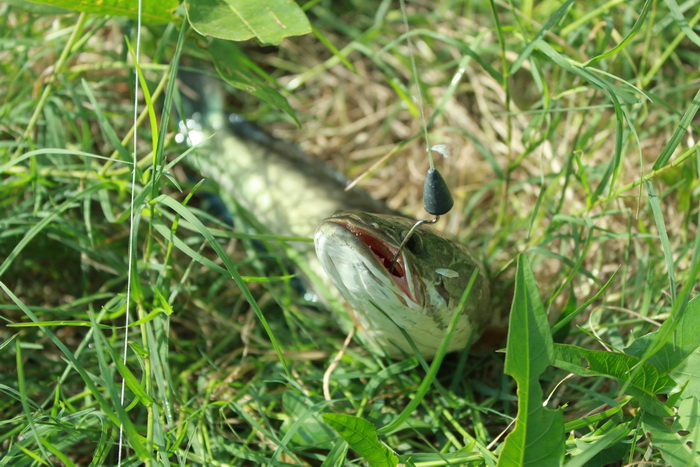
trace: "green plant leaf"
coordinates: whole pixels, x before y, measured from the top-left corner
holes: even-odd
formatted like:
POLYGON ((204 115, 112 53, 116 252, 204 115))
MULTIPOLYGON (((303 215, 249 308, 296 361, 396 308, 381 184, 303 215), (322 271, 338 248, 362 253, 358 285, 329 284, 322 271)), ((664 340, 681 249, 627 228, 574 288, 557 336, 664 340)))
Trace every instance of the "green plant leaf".
MULTIPOLYGON (((662 344, 657 352, 652 355, 647 361, 662 371, 667 373, 680 385, 687 384, 684 391, 684 396, 693 396, 700 399, 700 340, 698 336, 700 332, 700 298, 697 296, 688 302, 686 309, 679 317, 672 337, 662 344)), ((629 355, 641 358, 659 337, 660 330, 641 337, 631 344, 625 351, 629 355)))
MULTIPOLYGON (((102 395, 102 391, 96 385, 91 376, 78 361, 75 356, 51 330, 46 327, 40 327, 43 332, 60 350, 69 362, 73 369, 78 372, 85 383, 91 395, 100 407, 106 417, 112 422, 115 427, 121 426, 130 445, 136 452, 141 460, 149 459, 149 453, 145 446, 143 438, 138 432, 128 416, 124 408, 119 404, 117 399, 110 402, 102 395)), ((0 282, 0 287, 22 312, 33 321, 37 322, 40 319, 2 282, 0 282)))
MULTIPOLYGON (((137 19, 138 9, 138 0, 102 0, 98 2, 89 2, 78 0, 32 0, 33 2, 71 10, 95 14, 105 16, 125 16, 133 19, 137 19)), ((178 0, 143 0, 142 5, 141 18, 143 22, 150 23, 166 23, 175 19, 173 13, 179 4, 178 0)))
POLYGON ((652 212, 659 234, 659 238, 664 256, 669 283, 669 290, 672 305, 676 300, 676 284, 674 270, 674 264, 672 250, 671 248, 660 201, 654 190, 651 182, 647 181, 645 185, 647 189, 649 202, 652 212))
POLYGON ((104 114, 101 108, 101 104, 94 96, 92 89, 86 80, 82 77, 81 81, 83 88, 88 99, 98 120, 99 126, 104 134, 114 147, 124 162, 133 163, 133 158, 131 154, 122 144, 114 129, 104 114))
POLYGON ((538 43, 553 26, 555 26, 568 10, 570 5, 573 3, 573 0, 568 0, 561 5, 549 18, 546 24, 539 30, 537 34, 530 42, 520 54, 513 64, 511 66, 509 72, 511 74, 515 73, 519 69, 523 62, 529 58, 538 43))
POLYGON ((30 0, 10 0, 3 2, 14 8, 15 7, 25 11, 40 15, 57 15, 70 13, 72 11, 66 9, 44 4, 36 3, 30 0))
POLYGON ((394 467, 398 465, 398 458, 389 448, 379 441, 375 426, 367 420, 355 416, 340 414, 324 414, 323 419, 330 426, 342 437, 354 451, 365 459, 370 466, 375 467, 394 467))
POLYGON ((665 425, 661 418, 647 414, 642 419, 642 427, 650 436, 652 446, 660 451, 667 464, 672 467, 684 467, 697 465, 698 454, 697 451, 697 444, 694 448, 687 446, 688 436, 680 434, 681 428, 676 421, 671 426, 665 425))
POLYGON ((264 2, 254 2, 247 0, 189 0, 185 2, 190 23, 194 29, 202 35, 215 37, 227 40, 242 41, 254 38, 265 44, 279 44, 285 37, 307 34, 311 32, 311 26, 302 9, 292 0, 268 0, 264 2))
POLYGON ((590 350, 570 345, 556 344, 554 346, 556 360, 554 365, 565 370, 581 376, 605 376, 616 380, 625 387, 626 392, 636 397, 646 410, 661 416, 672 415, 664 405, 655 397, 658 394, 667 392, 677 384, 664 371, 646 362, 641 362, 639 358, 619 353, 590 350))
POLYGON ((678 421, 682 429, 692 432, 694 431, 698 435, 700 435, 700 401, 692 396, 681 401, 678 407, 678 414, 679 418, 678 421))
MULTIPOLYGON (((154 229, 166 240, 171 241, 176 248, 189 256, 194 260, 207 267, 224 275, 229 276, 228 270, 215 263, 189 246, 181 239, 175 235, 164 225, 158 220, 154 220, 153 225, 154 229)), ((287 274, 289 275, 260 277, 256 276, 241 276, 244 282, 266 283, 273 282, 290 280, 296 276, 296 274, 287 274)))
POLYGON ((148 405, 154 402, 154 400, 131 371, 124 363, 121 357, 109 343, 97 324, 91 312, 90 314, 91 322, 94 323, 93 330, 93 341, 98 352, 96 353, 99 355, 109 354, 112 362, 116 365, 121 377, 135 396, 139 397, 144 405, 148 405))
MULTIPOLYGON (((630 371, 640 363, 639 358, 619 353, 591 350, 564 344, 554 344, 556 362, 554 364, 559 367, 582 376, 605 376, 616 379, 622 382, 628 382, 630 371), (589 366, 585 367, 580 365, 581 360, 585 360, 589 366)), ((646 362, 641 365, 640 374, 629 383, 635 387, 650 395, 655 395, 669 390, 675 386, 675 382, 664 371, 646 362)))
POLYGON ((290 419, 286 420, 282 427, 284 434, 270 460, 270 465, 278 465, 277 458, 284 453, 293 452, 290 446, 296 437, 301 443, 306 442, 313 447, 329 449, 331 442, 337 439, 334 432, 325 424, 321 420, 317 415, 329 405, 330 401, 324 400, 319 397, 305 399, 300 393, 290 397, 291 391, 286 391, 283 396, 283 403, 286 413, 290 415, 290 419))
POLYGON ((543 395, 538 379, 545 369, 554 362, 553 341, 540 295, 528 260, 525 255, 519 255, 515 283, 515 290, 509 326, 505 367, 506 373, 512 376, 517 382, 518 410, 514 431, 508 435, 498 462, 498 466, 521 465, 560 465, 564 455, 564 443, 563 420, 561 411, 548 409, 542 406, 543 395))

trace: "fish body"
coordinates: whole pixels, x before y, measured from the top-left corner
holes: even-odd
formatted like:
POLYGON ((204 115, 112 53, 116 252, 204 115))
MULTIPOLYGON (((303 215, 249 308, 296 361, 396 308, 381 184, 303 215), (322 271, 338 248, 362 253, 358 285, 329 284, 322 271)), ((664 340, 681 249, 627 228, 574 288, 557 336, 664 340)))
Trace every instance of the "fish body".
MULTIPOLYGON (((192 143, 202 141, 196 152, 195 164, 205 177, 212 179, 219 185, 224 202, 242 205, 273 233, 278 235, 314 237, 314 247, 304 244, 298 249, 306 258, 312 273, 318 276, 328 290, 337 290, 351 306, 349 314, 368 343, 381 353, 391 356, 413 355, 402 328, 426 359, 434 355, 469 280, 474 271, 478 277, 454 332, 449 350, 461 349, 475 336, 488 315, 488 282, 481 267, 461 244, 438 234, 427 226, 418 228, 395 263, 391 264, 399 242, 415 221, 400 216, 359 188, 346 191, 347 179, 323 163, 290 144, 276 139, 237 116, 226 117, 220 106, 213 103, 179 123, 184 137, 192 143)), ((222 97, 210 81, 200 80, 199 89, 209 102, 222 97)))

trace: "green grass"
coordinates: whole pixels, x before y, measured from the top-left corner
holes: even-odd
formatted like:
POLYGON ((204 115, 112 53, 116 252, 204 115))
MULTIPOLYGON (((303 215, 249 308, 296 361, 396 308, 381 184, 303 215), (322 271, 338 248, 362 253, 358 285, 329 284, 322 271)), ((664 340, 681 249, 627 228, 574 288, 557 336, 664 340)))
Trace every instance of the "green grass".
POLYGON ((0 465, 111 465, 117 463, 120 426, 124 437, 123 463, 211 465, 346 465, 377 459, 372 465, 387 465, 398 459, 418 465, 512 465, 539 455, 564 456, 568 465, 636 464, 693 465, 700 445, 698 351, 698 270, 700 266, 698 117, 700 80, 697 2, 567 2, 440 2, 435 6, 408 1, 409 20, 433 144, 448 143, 452 155, 435 160, 455 195, 455 207, 437 226, 467 244, 490 272, 494 291, 493 324, 504 332, 512 309, 513 322, 508 341, 486 343, 471 353, 447 355, 436 373, 415 358, 395 362, 370 354, 357 334, 335 362, 349 330, 344 318, 309 300, 285 275, 296 272, 292 259, 300 241, 267 234, 249 213, 234 211, 235 231, 215 215, 203 193, 217 191, 211 184, 194 182, 186 151, 173 142, 174 123, 163 118, 162 109, 179 105, 167 76, 177 66, 212 68, 208 52, 232 58, 219 69, 262 83, 275 82, 302 124, 299 129, 276 101, 232 91, 228 106, 357 178, 367 172, 360 184, 406 214, 423 217, 421 189, 427 162, 399 6, 357 0, 313 3, 307 11, 316 34, 288 39, 278 48, 240 45, 247 58, 175 24, 142 28, 141 71, 155 105, 140 105, 132 300, 127 365, 122 365, 129 238, 133 72, 124 36, 133 41, 133 21, 74 15, 51 16, 0 4, 0 430, 0 465), (551 449, 531 440, 544 432, 556 441, 551 449), (519 403, 535 413, 529 420, 517 413, 519 403), (126 407, 119 403, 122 380, 126 381, 126 407))

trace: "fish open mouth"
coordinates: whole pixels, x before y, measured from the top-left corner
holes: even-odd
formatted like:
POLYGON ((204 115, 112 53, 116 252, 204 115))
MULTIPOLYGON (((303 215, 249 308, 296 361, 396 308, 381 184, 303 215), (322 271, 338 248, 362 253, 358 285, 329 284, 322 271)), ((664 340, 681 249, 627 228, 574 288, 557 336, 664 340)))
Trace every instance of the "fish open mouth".
POLYGON ((369 249, 391 278, 406 296, 416 303, 418 301, 411 290, 407 273, 407 269, 404 254, 399 254, 394 264, 394 259, 399 247, 381 237, 379 233, 372 230, 343 219, 333 219, 334 222, 340 225, 353 234, 369 249))

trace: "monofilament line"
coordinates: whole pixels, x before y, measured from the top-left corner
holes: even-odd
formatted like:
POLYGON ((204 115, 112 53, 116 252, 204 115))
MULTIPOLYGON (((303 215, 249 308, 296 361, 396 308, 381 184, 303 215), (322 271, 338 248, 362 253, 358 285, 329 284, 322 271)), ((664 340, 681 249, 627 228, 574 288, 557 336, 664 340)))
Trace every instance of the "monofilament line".
POLYGON ((431 146, 429 142, 427 123, 424 110, 421 88, 415 61, 413 43, 411 38, 405 4, 404 0, 400 0, 400 4, 407 42, 412 71, 413 79, 417 88, 417 93, 419 110, 423 127, 426 150, 428 154, 429 167, 434 170, 434 163, 431 150, 431 146))
MULTIPOLYGON (((136 65, 138 63, 140 47, 142 4, 142 0, 138 0, 137 13, 137 21, 136 36, 134 72, 135 77, 133 111, 133 123, 134 127, 132 149, 132 172, 131 191, 129 223, 130 227, 129 236, 127 278, 126 305, 123 350, 123 364, 126 365, 127 360, 128 338, 130 319, 131 283, 132 277, 134 225, 135 197, 137 149, 137 130, 139 82, 138 71, 136 65)), ((119 430, 118 453, 118 466, 121 466, 123 441, 123 422, 120 422, 119 430)), ((125 390, 125 378, 122 376, 121 386, 120 405, 124 408, 125 390)))

